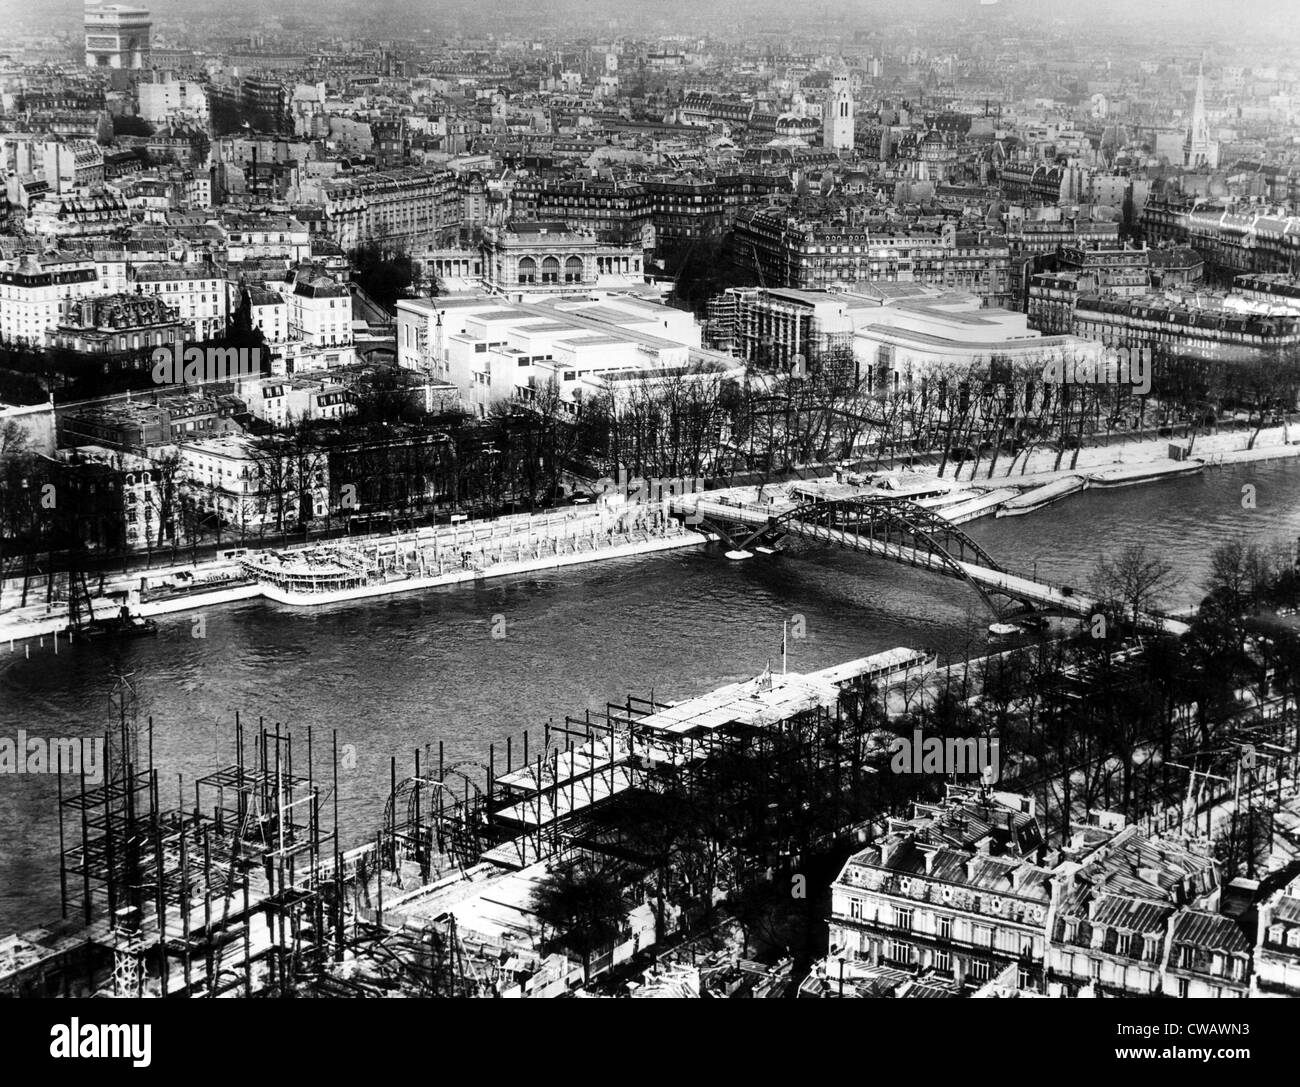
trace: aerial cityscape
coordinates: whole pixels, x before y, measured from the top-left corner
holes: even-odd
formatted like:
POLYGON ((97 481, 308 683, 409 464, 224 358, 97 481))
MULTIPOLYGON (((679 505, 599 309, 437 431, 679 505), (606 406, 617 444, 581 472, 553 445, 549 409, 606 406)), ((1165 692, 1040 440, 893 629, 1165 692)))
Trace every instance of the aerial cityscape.
MULTIPOLYGON (((0 996, 27 997, 1013 998, 1300 998, 1300 9, 1278 1, 1071 5, 1033 0, 771 3, 248 0, 0 0, 0 823, 0 996)), ((50 1056, 90 1056, 73 1021, 50 1056)))

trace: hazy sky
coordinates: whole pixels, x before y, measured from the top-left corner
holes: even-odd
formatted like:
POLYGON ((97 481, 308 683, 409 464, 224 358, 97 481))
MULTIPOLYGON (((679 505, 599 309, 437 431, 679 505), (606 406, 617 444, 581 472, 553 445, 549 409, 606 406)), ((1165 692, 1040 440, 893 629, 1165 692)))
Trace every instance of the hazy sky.
MULTIPOLYGON (((783 0, 639 0, 442 0, 265 0, 140 0, 160 20, 229 13, 232 29, 242 29, 268 13, 340 15, 354 19, 358 32, 368 27, 372 33, 429 26, 441 34, 455 34, 458 29, 491 30, 498 18, 514 32, 528 25, 561 26, 576 34, 601 34, 612 18, 624 23, 634 20, 641 29, 665 32, 692 30, 698 20, 743 31, 745 20, 800 21, 805 32, 815 33, 821 23, 829 34, 877 23, 897 23, 911 14, 924 18, 976 15, 980 0, 910 0, 903 6, 891 0, 807 0, 798 6, 783 0), (461 20, 462 11, 477 25, 468 28, 461 20)), ((1300 49, 1297 0, 1080 0, 1003 0, 983 10, 1029 21, 1062 19, 1082 23, 1097 33, 1127 25, 1163 28, 1163 34, 1152 34, 1153 49, 1159 50, 1164 40, 1193 38, 1211 24, 1249 34, 1272 33, 1276 45, 1287 46, 1285 30, 1297 35, 1291 44, 1300 49)), ((72 29, 79 24, 84 0, 0 0, 0 46, 4 42, 5 28, 15 22, 30 26, 33 20, 54 29, 72 29)))

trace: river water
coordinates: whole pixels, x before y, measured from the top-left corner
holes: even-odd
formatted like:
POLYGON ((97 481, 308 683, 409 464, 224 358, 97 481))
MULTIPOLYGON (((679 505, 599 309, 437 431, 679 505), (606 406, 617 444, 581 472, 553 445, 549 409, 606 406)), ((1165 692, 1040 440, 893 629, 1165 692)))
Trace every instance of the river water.
MULTIPOLYGON (((770 660, 780 667, 782 621, 800 618, 805 637, 789 640, 789 669, 811 670, 899 645, 934 648, 950 658, 985 650, 989 618, 974 590, 956 581, 837 549, 799 546, 779 557, 729 563, 717 548, 701 548, 303 611, 259 600, 160 619, 160 637, 122 644, 33 649, 29 660, 0 646, 0 738, 100 735, 112 719, 110 675, 118 668, 135 674, 142 737, 151 714, 164 804, 176 804, 178 773, 191 803, 193 777, 234 761, 234 714, 285 723, 295 734, 295 771, 304 771, 306 726, 314 728, 318 773, 326 773, 328 744, 334 730, 349 766, 340 773, 339 808, 345 848, 373 834, 380 821, 394 754, 400 777, 412 772, 414 749, 443 742, 447 760, 487 759, 488 743, 496 741, 498 770, 504 763, 504 736, 529 729, 536 746, 545 721, 636 694, 676 700, 754 675, 770 660)), ((1214 543, 1235 535, 1293 540, 1300 534, 1300 462, 1284 461, 1214 470, 1198 476, 1111 491, 1090 490, 1030 516, 974 521, 966 530, 1009 568, 1084 588, 1101 554, 1142 539, 1187 573, 1167 607, 1195 604, 1214 543)), ((55 777, 18 774, 0 776, 0 935, 41 923, 59 914, 55 777)))

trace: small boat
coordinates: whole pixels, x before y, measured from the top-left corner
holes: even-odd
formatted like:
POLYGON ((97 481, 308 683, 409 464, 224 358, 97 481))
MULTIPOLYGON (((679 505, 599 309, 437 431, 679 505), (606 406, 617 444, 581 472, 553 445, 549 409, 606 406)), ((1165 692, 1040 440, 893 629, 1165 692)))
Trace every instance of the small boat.
POLYGON ((725 557, 733 561, 739 561, 751 558, 753 557, 753 552, 742 550, 730 550, 725 553, 725 557))
POLYGON ((754 551, 760 554, 771 556, 780 554, 784 549, 772 546, 760 545, 754 548, 754 551))
POLYGON ((997 518, 1027 514, 1039 510, 1052 503, 1083 489, 1087 485, 1083 476, 1071 475, 1028 490, 1004 502, 995 514, 997 518))
POLYGON ((1008 637, 1023 633, 1022 628, 1015 624, 998 622, 990 625, 988 629, 991 636, 996 637, 1008 637))
POLYGON ((107 636, 133 638, 157 636, 158 628, 154 620, 136 616, 119 616, 91 620, 79 626, 70 625, 65 632, 70 636, 95 638, 107 636))

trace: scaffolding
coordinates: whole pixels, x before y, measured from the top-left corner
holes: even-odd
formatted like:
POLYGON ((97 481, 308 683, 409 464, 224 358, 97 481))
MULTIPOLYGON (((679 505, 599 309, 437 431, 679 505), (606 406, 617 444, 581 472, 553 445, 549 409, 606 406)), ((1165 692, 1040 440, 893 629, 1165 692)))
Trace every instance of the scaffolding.
POLYGON ((765 673, 679 704, 638 696, 544 724, 539 742, 527 732, 488 747, 486 762, 447 759, 444 748, 415 750, 411 774, 400 778, 394 757, 382 824, 370 843, 342 854, 338 835, 337 742, 322 760, 308 728, 305 749, 279 724, 247 728, 235 714, 235 762, 176 787, 174 805, 165 807, 153 750, 153 719, 139 728, 132 676, 116 676, 113 697, 117 721, 103 737, 108 772, 99 784, 86 781, 84 758, 79 786, 66 796, 59 776, 60 875, 64 917, 80 913, 77 935, 91 991, 121 995, 379 995, 396 990, 427 995, 488 995, 515 987, 539 953, 456 927, 455 904, 465 888, 543 863, 585 857, 652 896, 698 902, 767 870, 791 868, 906 803, 909 783, 879 770, 888 756, 875 742, 885 720, 878 689, 929 658, 895 651, 808 675, 765 673), (322 761, 333 776, 327 783, 316 772, 322 761))
POLYGON ((60 877, 64 918, 79 908, 83 927, 79 932, 90 989, 119 995, 216 996, 233 991, 286 993, 302 981, 319 976, 343 954, 343 867, 337 852, 337 751, 333 750, 333 781, 326 790, 316 777, 312 730, 307 731, 306 774, 296 773, 293 736, 261 721, 249 737, 237 712, 235 718, 236 763, 194 780, 191 804, 179 779, 176 807, 161 805, 159 775, 153 760, 153 720, 148 718, 146 748, 142 754, 134 719, 135 693, 129 676, 118 676, 114 689, 119 728, 104 735, 108 772, 102 785, 88 784, 83 760, 78 790, 65 797, 60 776, 59 809, 60 877), (111 982, 106 988, 97 981, 111 960, 111 982), (334 796, 333 818, 326 818, 325 799, 334 796))
POLYGON ((638 827, 647 797, 676 798, 696 812, 725 814, 733 822, 731 846, 774 860, 758 843, 778 841, 787 857, 857 824, 885 798, 874 779, 882 755, 867 742, 882 720, 874 685, 865 675, 819 692, 827 704, 815 704, 802 677, 767 676, 750 683, 769 691, 790 688, 789 705, 772 709, 760 724, 738 712, 728 721, 726 707, 711 711, 710 727, 672 724, 681 708, 631 695, 598 711, 546 723, 540 750, 525 731, 521 748, 507 738, 504 768, 498 773, 495 744, 490 746, 488 763, 446 765, 441 743, 436 766, 416 750, 414 774, 398 781, 396 761, 377 850, 384 870, 397 872, 404 863, 416 863, 423 882, 482 862, 517 870, 579 848, 617 859, 653 863, 638 827))

